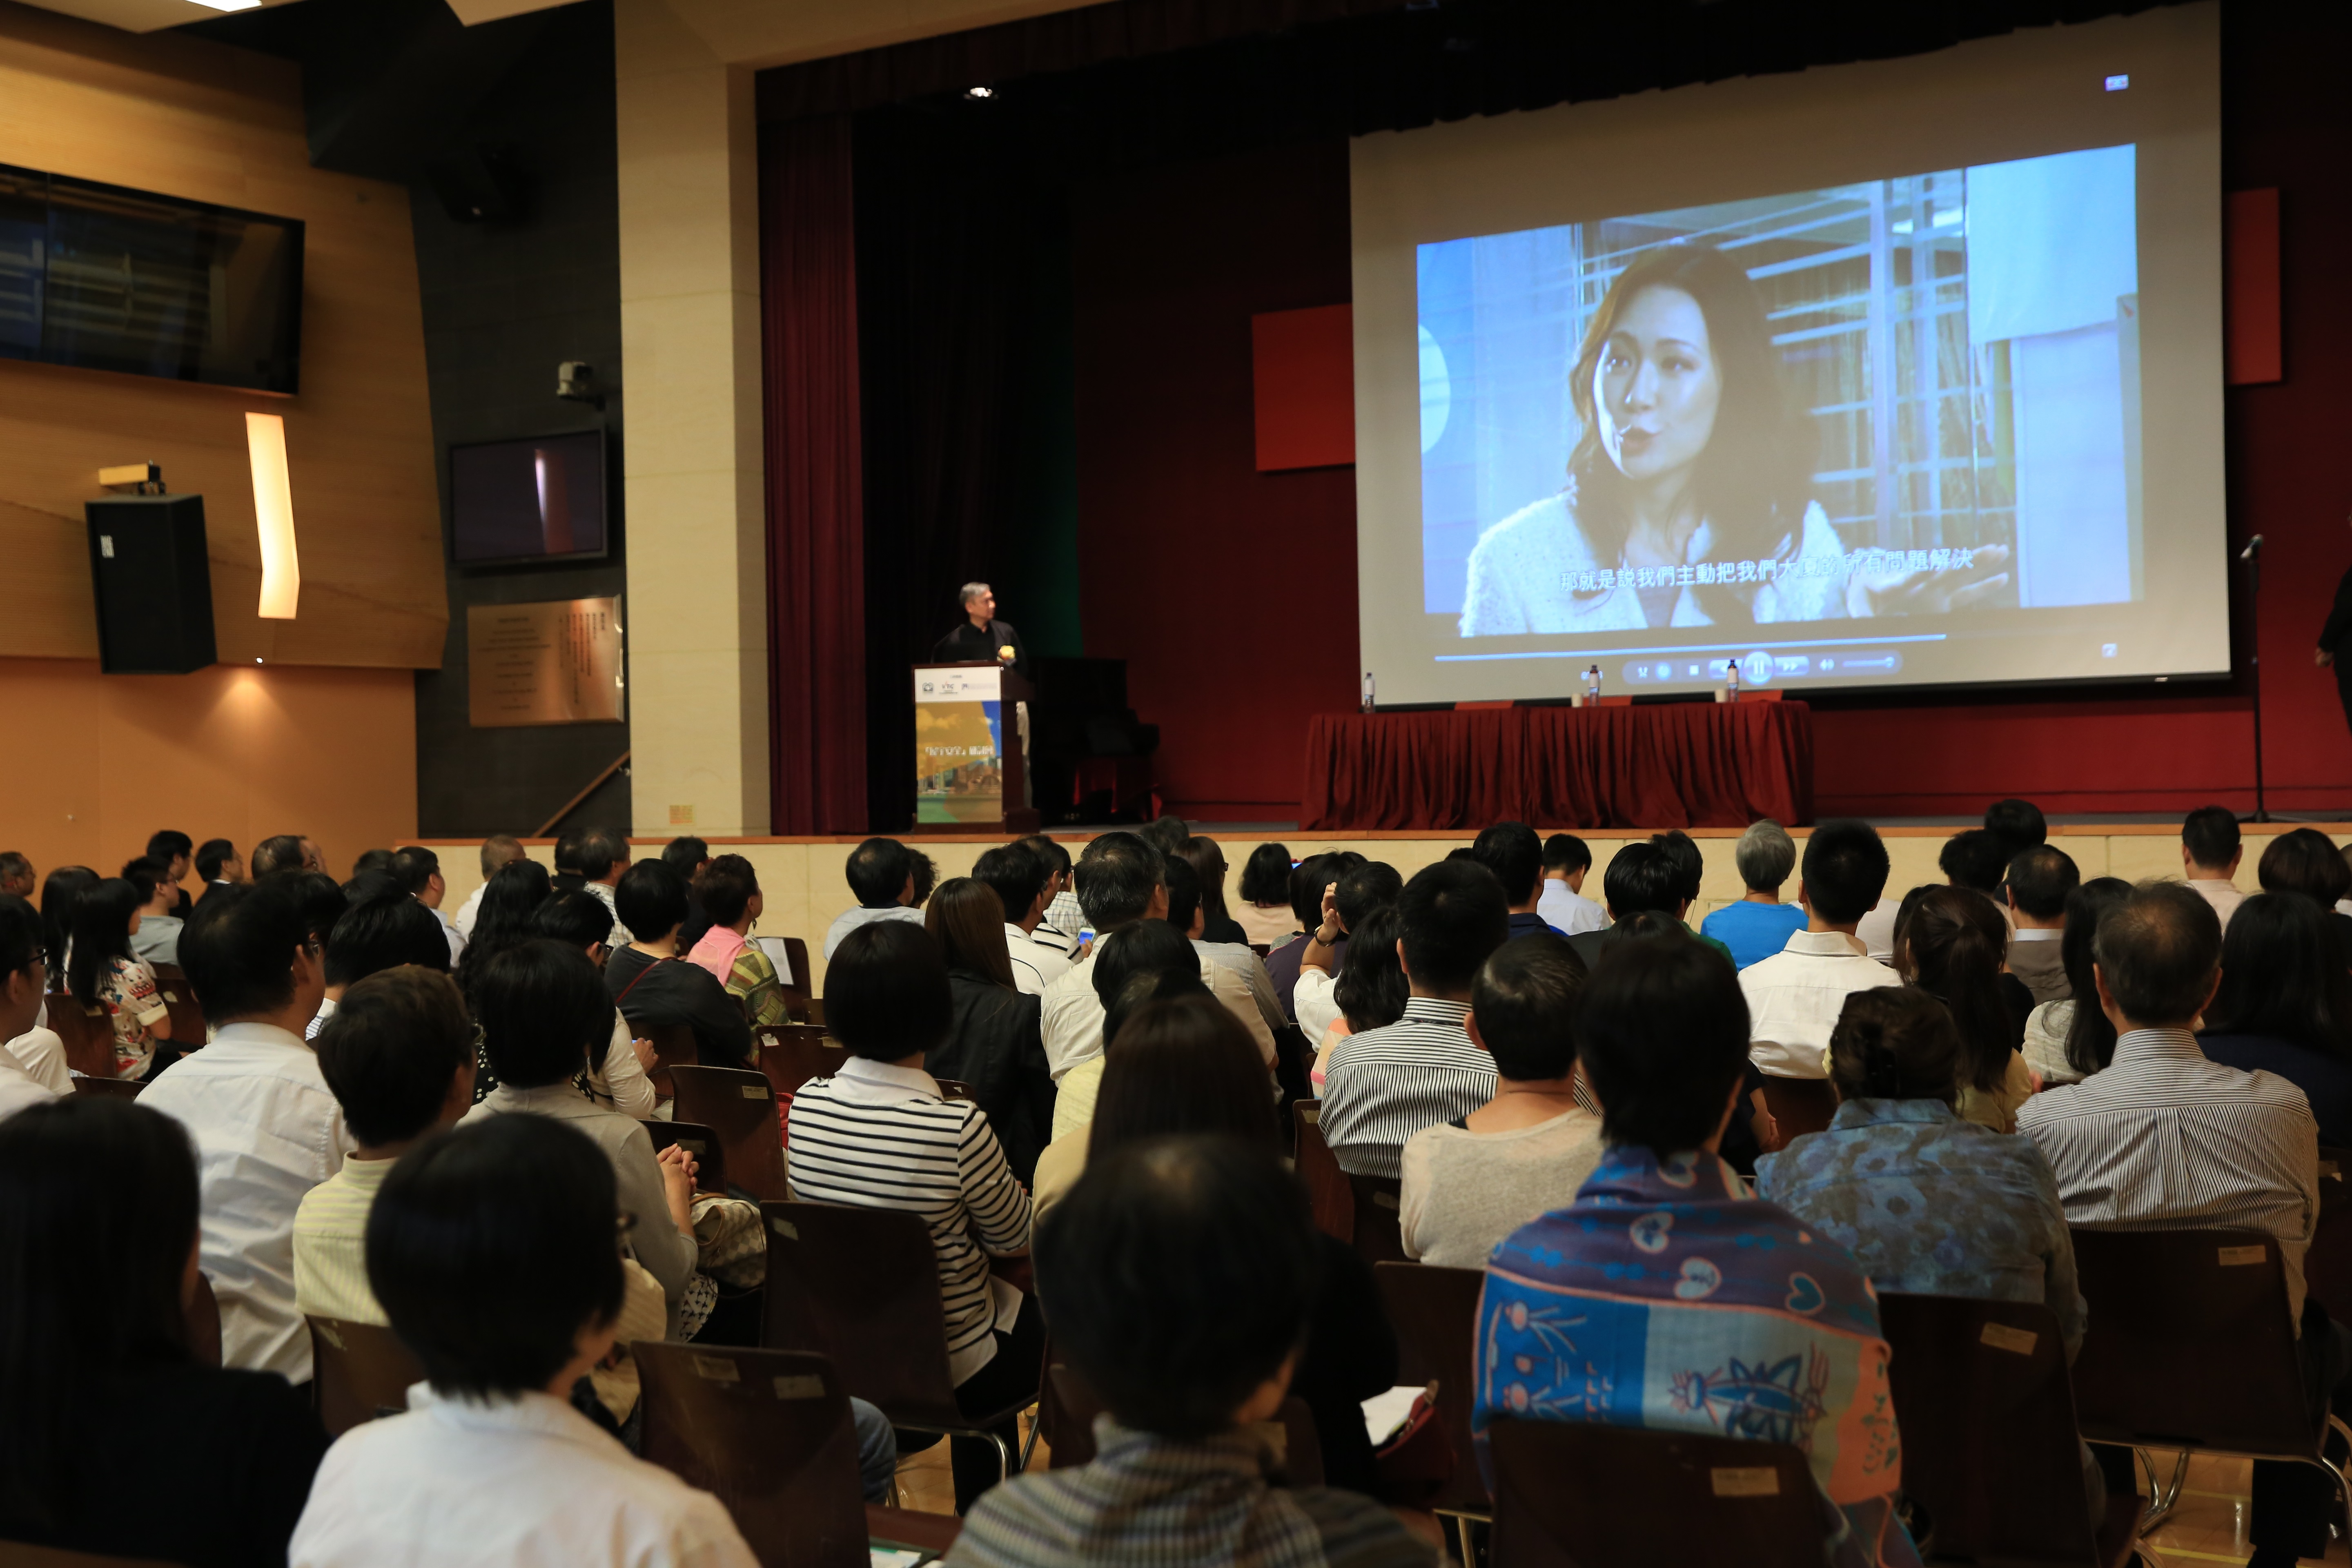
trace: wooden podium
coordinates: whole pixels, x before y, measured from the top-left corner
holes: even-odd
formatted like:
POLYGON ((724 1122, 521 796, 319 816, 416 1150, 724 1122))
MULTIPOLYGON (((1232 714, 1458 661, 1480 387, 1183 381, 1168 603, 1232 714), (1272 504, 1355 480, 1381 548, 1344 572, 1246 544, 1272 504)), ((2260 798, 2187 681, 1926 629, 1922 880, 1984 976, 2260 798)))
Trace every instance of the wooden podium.
POLYGON ((1027 774, 1027 706, 1035 697, 1031 683, 993 660, 915 665, 912 669, 915 713, 916 830, 982 829, 1018 835, 1037 831, 1040 816, 1029 799, 1027 774))

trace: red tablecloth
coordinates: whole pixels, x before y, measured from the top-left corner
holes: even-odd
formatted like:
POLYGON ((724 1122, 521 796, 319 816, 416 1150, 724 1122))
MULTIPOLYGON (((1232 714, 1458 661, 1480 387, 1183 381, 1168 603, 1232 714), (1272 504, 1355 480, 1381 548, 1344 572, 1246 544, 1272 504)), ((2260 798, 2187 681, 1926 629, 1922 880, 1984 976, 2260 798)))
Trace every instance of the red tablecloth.
POLYGON ((1605 827, 1740 826, 1765 816, 1789 826, 1811 820, 1812 757, 1809 707, 1800 701, 1570 707, 1316 715, 1307 731, 1301 828, 1320 830, 1478 829, 1499 820, 1605 827))

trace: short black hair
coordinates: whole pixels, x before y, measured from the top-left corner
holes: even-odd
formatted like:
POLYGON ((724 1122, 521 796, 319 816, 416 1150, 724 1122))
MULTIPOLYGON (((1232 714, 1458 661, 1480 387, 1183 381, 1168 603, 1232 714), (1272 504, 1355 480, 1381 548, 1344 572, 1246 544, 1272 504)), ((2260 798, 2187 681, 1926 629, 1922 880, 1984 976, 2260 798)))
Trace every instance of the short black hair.
POLYGON ((327 941, 324 962, 326 984, 347 987, 378 972, 402 965, 414 965, 446 973, 450 966, 447 937, 437 915, 412 897, 395 891, 352 903, 335 924, 327 941))
POLYGON ((578 874, 584 835, 582 830, 570 829, 558 836, 551 850, 556 874, 578 874))
MULTIPOLYGON (((369 1281, 394 1331, 416 1356, 436 1390, 447 1395, 507 1396, 541 1388, 572 1360, 581 1329, 610 1323, 620 1312, 625 1287, 615 1229, 619 1213, 614 1165, 589 1137, 557 1119, 527 1113, 485 1118, 425 1141, 396 1162, 371 1206, 364 1237, 369 1281)), ((641 1224, 667 1224, 666 1215, 644 1215, 641 1224)))
POLYGON ((1098 938, 1097 953, 1091 965, 1091 985, 1108 1010, 1130 978, 1142 973, 1200 978, 1202 959, 1181 931, 1169 922, 1144 921, 1124 927, 1098 938))
POLYGON ((1286 903, 1288 898, 1288 878, 1294 865, 1287 847, 1278 842, 1265 842, 1255 847, 1243 865, 1237 889, 1238 896, 1245 902, 1267 906, 1286 903))
POLYGON ((1143 918, 1154 889, 1164 886, 1163 857, 1149 841, 1132 832, 1110 832, 1089 840, 1075 865, 1076 892, 1087 920, 1097 931, 1110 930, 1143 918))
POLYGON ((2015 797, 1994 802, 1985 811, 1982 826, 1999 840, 2011 859, 2026 850, 2047 842, 2048 829, 2043 812, 2032 803, 2015 797))
POLYGON ((233 841, 224 838, 215 838, 204 843, 195 853, 194 861, 198 876, 207 882, 219 879, 220 873, 227 861, 238 858, 233 841))
POLYGON ((1952 884, 1990 895, 1998 891, 2009 858, 2001 840, 1985 828, 1964 829, 1948 840, 1938 856, 1938 866, 1952 884))
POLYGON ((1405 963, 1412 984, 1430 991, 1459 994, 1468 990, 1486 958, 1508 938, 1509 910, 1501 885, 1481 863, 1447 860, 1423 868, 1405 885, 1399 904, 1405 963))
POLYGON ((121 870, 121 878, 133 887, 142 904, 152 901, 158 888, 169 885, 168 864, 165 860, 144 856, 127 861, 121 870))
POLYGON ((2326 910, 2352 893, 2352 869, 2328 837, 2315 828, 2304 827, 2278 836, 2266 847, 2258 863, 2257 878, 2264 892, 2297 892, 2312 899, 2326 910))
POLYGON ((219 1024, 275 1012, 291 1003, 295 993, 294 952, 313 940, 293 877, 277 877, 217 889, 197 903, 177 943, 181 966, 209 1021, 219 1024))
POLYGON ((884 908, 897 905, 912 872, 912 857, 905 846, 893 838, 875 836, 861 842, 848 856, 845 868, 846 879, 861 908, 884 908))
POLYGON ((1402 930, 1402 918, 1396 904, 1382 904, 1365 911, 1346 940, 1331 997, 1354 1034, 1397 1023, 1410 999, 1410 984, 1397 952, 1402 930))
POLYGON ((622 876, 614 890, 614 903, 618 919, 638 942, 657 942, 681 926, 688 917, 689 906, 688 885, 674 868, 656 858, 635 862, 622 876))
POLYGON ((2120 1013, 2143 1026, 2187 1026, 2203 1008, 2212 992, 2221 955, 2222 933, 2218 914, 2203 897, 2178 881, 2145 881, 2136 886, 2125 902, 2100 920, 2093 943, 2094 959, 2120 1013))
POLYGON ((1346 869, 1338 852, 1324 852, 1306 857, 1290 872, 1286 885, 1290 906, 1303 931, 1312 931, 1319 924, 1321 899, 1326 886, 1341 879, 1346 869))
POLYGON ((747 858, 734 853, 719 856, 704 873, 696 889, 707 915, 716 926, 730 927, 743 917, 752 899, 761 893, 755 870, 747 858))
POLYGON ((27 971, 36 960, 45 960, 45 932, 40 914, 28 900, 13 894, 0 894, 0 984, 10 975, 27 971))
POLYGON ((1661 849, 1675 868, 1676 878, 1675 889, 1678 899, 1685 903, 1696 900, 1700 895, 1704 874, 1703 855, 1694 840, 1682 829, 1673 829, 1652 836, 1650 842, 1661 849))
MULTIPOLYGON (((1223 1010, 1197 973, 1157 973, 1147 970, 1132 973, 1115 993, 1103 995, 1104 1007, 1103 1039, 1106 1048, 1118 1038, 1129 1019, 1157 1002, 1196 996, 1207 999, 1223 1010)), ((1130 933, 1151 924, 1163 922, 1144 922, 1127 930, 1130 933)), ((1253 1043, 1252 1055, 1255 1060, 1257 1052, 1253 1043)))
POLYGON ((168 863, 171 859, 192 856, 194 843, 190 836, 181 831, 166 829, 158 831, 152 835, 147 844, 145 853, 147 858, 168 863))
POLYGON ((1282 1168, 1272 1151, 1231 1136, 1198 1135, 1127 1144, 1088 1163, 1083 1175, 1038 1229, 1035 1273, 1042 1304, 1054 1324, 1055 1346, 1124 1426, 1181 1441, 1224 1431, 1241 1405, 1300 1346, 1318 1289, 1320 1255, 1302 1184, 1282 1168))
POLYGON ((1842 818, 1819 822, 1806 842, 1801 864, 1806 897, 1813 911, 1829 924, 1839 925, 1859 922, 1882 899, 1890 872, 1890 858, 1876 828, 1858 819, 1842 818))
POLYGON ((2336 951, 2333 914, 2307 898, 2263 892, 2245 900, 2235 908, 2222 935, 2221 991, 2204 1015, 2208 1031, 2284 1039, 2341 1059, 2352 1055, 2352 980, 2336 951))
POLYGON ((2240 825, 2232 810, 2214 804, 2190 810, 2182 823, 2181 840, 2193 865, 2214 869, 2226 868, 2242 847, 2240 825))
POLYGON ((976 858, 971 876, 997 893, 1006 921, 1017 924, 1025 917, 1046 885, 1050 875, 1045 862, 1023 842, 1017 842, 991 848, 976 858))
POLYGON ((390 873, 394 859, 393 851, 379 847, 362 851, 353 862, 353 879, 373 874, 382 875, 390 873))
POLYGON ((608 943, 614 931, 614 919, 612 910, 601 899, 582 889, 575 889, 551 894, 531 914, 530 926, 535 933, 584 950, 591 943, 608 943))
POLYGON ((1613 919, 1621 920, 1643 910, 1655 910, 1672 917, 1679 914, 1682 906, 1681 872, 1666 851, 1653 841, 1636 841, 1622 846, 1612 858, 1603 876, 1603 900, 1613 919))
POLYGON ((258 880, 270 881, 290 891, 299 903, 306 927, 312 940, 323 947, 333 929, 349 908, 350 900, 332 877, 322 871, 295 869, 276 871, 258 880))
POLYGON ((1167 896, 1166 922, 1181 932, 1189 932, 1193 917, 1200 912, 1202 899, 1201 880, 1192 865, 1181 856, 1171 854, 1163 858, 1161 875, 1167 896))
MULTIPOLYGON (((1384 861, 1367 861, 1347 870, 1338 878, 1334 899, 1339 920, 1350 932, 1376 909, 1397 906, 1402 897, 1404 879, 1395 867, 1384 861)), ((1319 916, 1320 887, 1317 889, 1319 916)), ((1310 928, 1318 922, 1311 919, 1307 923, 1310 928)))
POLYGON ((2070 855, 2045 843, 2027 849, 2012 858, 2007 871, 2007 883, 2018 909, 2037 919, 2057 919, 2064 914, 2067 897, 2081 882, 2079 868, 2070 855))
POLYGON ((919 924, 905 920, 880 920, 856 928, 844 940, 826 967, 824 1005, 826 1031, 855 1055, 887 1062, 939 1047, 954 1026, 953 1001, 945 958, 938 941, 919 924))
POLYGON ((1740 1080, 1749 1056, 1749 1015, 1735 969, 1716 951, 1684 932, 1669 931, 1638 940, 1616 942, 1602 949, 1578 1005, 1578 1055, 1603 1108, 1603 1134, 1608 1143, 1643 1145, 1662 1157, 1696 1149, 1720 1128, 1734 1084, 1740 1080))
POLYGON ((601 881, 610 874, 614 866, 629 858, 631 847, 625 835, 616 829, 606 827, 592 827, 583 834, 579 845, 580 870, 586 881, 601 881))
POLYGON ((1563 938, 1539 931, 1505 942, 1483 964, 1472 987, 1472 1013, 1480 1040, 1494 1058, 1499 1076, 1519 1081, 1547 1080, 1568 1076, 1576 1061, 1575 1016, 1587 977, 1586 966, 1563 938))
POLYGON ((431 879, 439 873, 440 868, 437 854, 432 849, 420 846, 406 846, 394 852, 386 870, 397 884, 411 896, 421 895, 427 890, 431 879))
POLYGON ((710 857, 707 842, 698 837, 680 836, 668 842, 660 852, 659 858, 690 881, 710 857))
POLYGON ((1542 842, 1533 829, 1521 822, 1508 821, 1492 825, 1479 833, 1470 847, 1473 857, 1493 872, 1511 904, 1524 903, 1536 896, 1543 867, 1542 842))
POLYGON ((341 1108, 352 1133, 362 1144, 377 1147, 413 1140, 435 1125, 456 1077, 475 1060, 474 1029, 462 994, 446 973, 414 964, 373 972, 351 986, 313 1040, 320 1072, 341 1108))
POLYGON ((1072 866, 1071 858, 1066 849, 1047 835, 1041 833, 1027 836, 1014 842, 1036 856, 1045 864, 1048 879, 1069 872, 1072 866))
POLYGON ((1589 845, 1578 836, 1566 833, 1555 833, 1544 841, 1543 868, 1547 872, 1559 871, 1564 875, 1590 869, 1592 861, 1589 845))
POLYGON ((529 1089, 566 1081, 600 1057, 614 1035, 614 1006, 599 969, 580 948, 547 938, 531 938, 492 956, 471 979, 470 997, 489 1065, 500 1084, 529 1089))
POLYGON ((266 838, 256 845, 247 863, 248 874, 257 879, 274 872, 290 871, 301 868, 305 860, 300 836, 281 834, 266 838))

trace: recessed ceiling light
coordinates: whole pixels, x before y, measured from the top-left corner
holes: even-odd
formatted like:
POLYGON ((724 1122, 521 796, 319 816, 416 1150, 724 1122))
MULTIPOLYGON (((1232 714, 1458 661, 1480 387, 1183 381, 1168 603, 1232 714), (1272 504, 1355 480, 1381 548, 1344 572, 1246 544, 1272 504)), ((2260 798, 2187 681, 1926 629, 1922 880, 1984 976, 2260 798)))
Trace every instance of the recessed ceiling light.
POLYGON ((259 7, 263 0, 191 0, 195 4, 216 11, 233 12, 259 7))

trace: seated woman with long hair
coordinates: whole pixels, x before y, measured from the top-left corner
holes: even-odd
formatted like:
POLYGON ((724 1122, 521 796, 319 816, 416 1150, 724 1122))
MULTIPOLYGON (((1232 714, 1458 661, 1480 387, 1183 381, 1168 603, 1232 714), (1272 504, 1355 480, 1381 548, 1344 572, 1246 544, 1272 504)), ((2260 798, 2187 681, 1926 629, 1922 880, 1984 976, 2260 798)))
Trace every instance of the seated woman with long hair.
POLYGON ((1041 997, 1019 992, 1013 971, 1001 900, 992 888, 970 877, 956 877, 940 883, 925 909, 923 923, 945 957, 954 1020, 948 1037, 927 1053, 926 1068, 934 1078, 964 1082, 988 1118, 1015 1176, 1029 1184, 1051 1133, 1056 1092, 1042 1042, 1041 997))
POLYGON ((1898 918, 1895 965, 1906 980, 1949 1008, 1965 1048, 1957 1104, 1960 1118, 2005 1132, 2014 1131, 2016 1110, 2035 1089, 2032 1075, 2020 1053, 2022 1015, 2013 1016, 2001 984, 2007 929, 2000 913, 1986 897, 1967 888, 1931 887, 1906 900, 1906 914, 1898 918))
POLYGON ((0 1124, 0 1540, 205 1568, 281 1562, 327 1443, 308 1400, 277 1374, 200 1365, 192 1350, 185 1314, 198 1287, 198 1183, 194 1152, 183 1128, 163 1113, 111 1098, 71 1096, 21 1110, 0 1124))
POLYGON ((65 971, 66 989, 86 1008, 104 1008, 114 1037, 114 1077, 135 1080, 149 1079, 176 1059, 180 1052, 171 1047, 172 1024, 152 969, 131 952, 131 939, 140 924, 142 900, 133 883, 118 878, 98 880, 73 903, 70 922, 70 957, 65 971))
POLYGON ((2198 1044, 2210 1060, 2245 1070, 2273 1072, 2304 1089, 2324 1145, 2352 1147, 2352 976, 2336 959, 2329 914, 2309 898, 2292 893, 2263 893, 2240 903, 2224 931, 2221 989, 2206 1011, 2198 1044))
POLYGON ((2047 1084, 2077 1081, 2104 1068, 2112 1056, 2115 1040, 2114 1027, 2095 1003, 2092 945, 2101 920, 2127 898, 2131 884, 2116 877, 2101 877, 2084 883, 2068 894, 2061 949, 2061 966, 2072 993, 2068 998, 2035 1005, 2028 1017, 2022 1049, 2028 1067, 2047 1084), (2080 998, 2092 998, 2093 1005, 2077 1005, 2080 998))

